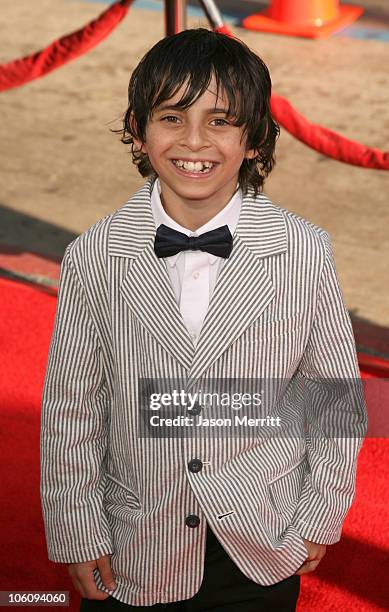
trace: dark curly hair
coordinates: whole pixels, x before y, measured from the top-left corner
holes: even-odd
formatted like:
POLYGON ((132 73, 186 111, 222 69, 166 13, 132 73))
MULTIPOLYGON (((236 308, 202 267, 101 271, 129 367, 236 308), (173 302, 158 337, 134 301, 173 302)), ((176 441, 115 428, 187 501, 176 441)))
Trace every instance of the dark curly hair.
POLYGON ((146 125, 155 108, 175 95, 184 84, 188 83, 187 90, 175 107, 185 109, 195 102, 207 89, 214 74, 219 97, 220 85, 225 92, 229 101, 228 115, 235 118, 234 125, 243 126, 243 137, 247 135, 246 150, 254 149, 258 152, 256 158, 243 160, 239 173, 239 183, 244 194, 251 184, 256 195, 262 190, 265 179, 271 171, 275 163, 274 149, 280 130, 270 112, 271 80, 267 66, 247 45, 238 39, 202 28, 186 30, 161 40, 148 51, 134 70, 131 76, 128 89, 128 107, 123 118, 123 129, 111 131, 122 133, 122 143, 131 145, 132 160, 143 177, 157 177, 146 153, 134 149, 134 139, 145 142, 146 125))

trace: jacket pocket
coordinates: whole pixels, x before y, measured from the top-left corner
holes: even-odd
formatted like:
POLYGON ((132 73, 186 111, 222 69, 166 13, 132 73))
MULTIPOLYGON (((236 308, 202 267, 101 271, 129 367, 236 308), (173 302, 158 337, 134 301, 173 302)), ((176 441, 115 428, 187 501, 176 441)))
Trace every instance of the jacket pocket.
POLYGON ((106 483, 104 495, 104 505, 106 510, 112 514, 122 514, 131 511, 137 511, 142 510, 138 496, 126 485, 121 482, 115 477, 107 473, 106 474, 106 483))
POLYGON ((275 511, 289 522, 291 521, 295 512, 300 496, 304 480, 306 469, 306 458, 304 457, 300 462, 291 467, 280 475, 269 481, 267 486, 269 499, 272 506, 275 511))
POLYGON ((302 321, 300 313, 295 313, 288 317, 273 319, 266 319, 260 318, 251 325, 249 336, 250 336, 249 340, 254 341, 259 341, 261 342, 287 334, 293 334, 302 327, 302 321))

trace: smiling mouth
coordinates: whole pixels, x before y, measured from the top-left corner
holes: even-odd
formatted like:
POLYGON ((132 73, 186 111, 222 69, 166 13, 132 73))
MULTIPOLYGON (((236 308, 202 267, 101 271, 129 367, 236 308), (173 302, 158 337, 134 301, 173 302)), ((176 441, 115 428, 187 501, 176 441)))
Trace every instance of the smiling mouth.
POLYGON ((172 159, 171 161, 176 168, 181 171, 190 174, 196 174, 200 175, 209 174, 218 164, 218 162, 212 162, 208 161, 202 162, 185 162, 181 160, 172 159))

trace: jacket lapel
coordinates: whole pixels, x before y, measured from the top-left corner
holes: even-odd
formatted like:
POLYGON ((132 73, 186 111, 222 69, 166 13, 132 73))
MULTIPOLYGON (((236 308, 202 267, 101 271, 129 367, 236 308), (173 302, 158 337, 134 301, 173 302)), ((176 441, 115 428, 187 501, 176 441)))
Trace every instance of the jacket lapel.
POLYGON ((134 314, 153 337, 178 361, 189 371, 191 365, 195 348, 188 332, 176 301, 164 261, 155 255, 153 246, 156 229, 150 203, 153 182, 149 180, 114 216, 111 223, 109 239, 109 256, 131 257, 129 270, 120 287, 121 294, 134 314))
POLYGON ((220 356, 245 330, 252 322, 258 318, 275 295, 273 285, 260 260, 249 250, 240 237, 235 235, 232 254, 223 267, 219 275, 217 282, 198 341, 189 375, 189 379, 196 379, 216 361, 220 356))
POLYGON ((139 320, 170 354, 188 370, 193 359, 194 347, 177 304, 165 266, 165 262, 154 254, 153 243, 149 243, 139 257, 132 261, 129 272, 121 286, 121 292, 124 298, 139 320))
POLYGON ((217 282, 200 335, 189 374, 189 378, 193 381, 201 376, 244 331, 263 313, 275 296, 273 283, 263 264, 262 258, 281 253, 287 250, 287 239, 284 219, 281 211, 276 207, 262 194, 255 198, 251 190, 243 198, 240 216, 234 235, 234 246, 230 257, 225 263, 219 275, 217 282))
POLYGON ((234 236, 234 245, 230 258, 224 263, 218 278, 196 348, 193 345, 176 301, 164 261, 155 256, 153 246, 156 229, 150 203, 154 180, 150 179, 113 217, 110 228, 108 255, 131 258, 128 274, 122 282, 120 290, 127 304, 144 326, 189 373, 189 379, 197 379, 263 312, 276 295, 273 284, 262 262, 262 258, 281 253, 287 250, 287 239, 283 213, 262 194, 255 199, 252 191, 243 197, 241 212, 234 236))

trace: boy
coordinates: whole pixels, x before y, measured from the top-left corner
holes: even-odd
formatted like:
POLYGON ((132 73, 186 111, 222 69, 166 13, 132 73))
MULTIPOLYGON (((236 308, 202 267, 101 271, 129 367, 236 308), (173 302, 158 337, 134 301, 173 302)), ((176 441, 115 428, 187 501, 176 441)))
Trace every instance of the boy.
POLYGON ((160 41, 146 54, 131 76, 122 141, 132 145, 133 160, 147 183, 121 208, 93 225, 67 247, 62 264, 58 305, 43 394, 41 433, 41 495, 50 560, 67 563, 76 588, 82 596, 81 610, 162 609, 204 612, 295 610, 301 575, 315 569, 329 545, 339 541, 343 520, 354 496, 356 460, 366 428, 365 406, 360 393, 339 392, 333 383, 326 390, 319 380, 358 380, 359 373, 351 324, 337 280, 329 234, 304 219, 271 203, 260 191, 273 165, 278 128, 270 113, 271 80, 265 64, 241 41, 200 28, 183 32, 160 41), (152 420, 160 423, 166 415, 190 418, 191 427, 172 430, 172 419, 154 436, 141 401, 151 379, 154 399, 164 399, 176 380, 185 381, 179 389, 182 406, 189 406, 183 396, 199 381, 210 384, 212 392, 222 381, 237 381, 241 392, 253 387, 262 391, 263 406, 255 405, 252 415, 261 417, 268 434, 246 431, 243 437, 220 428, 214 438, 197 424, 222 413, 207 402, 192 402, 188 410, 160 408, 152 420), (348 422, 341 436, 335 424, 348 422), (147 434, 138 434, 145 419, 147 434), (274 398, 267 392, 271 380, 274 398), (283 434, 275 431, 281 420, 283 434))

